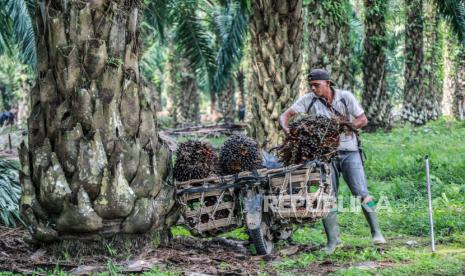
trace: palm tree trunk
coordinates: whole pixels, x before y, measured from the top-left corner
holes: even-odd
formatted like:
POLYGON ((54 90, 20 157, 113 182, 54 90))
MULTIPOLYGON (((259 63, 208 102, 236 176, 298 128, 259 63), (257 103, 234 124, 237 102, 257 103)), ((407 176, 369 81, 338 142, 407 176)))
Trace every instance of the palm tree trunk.
POLYGON ((441 107, 443 115, 452 117, 454 115, 453 108, 454 95, 455 91, 456 81, 455 79, 456 73, 454 70, 456 62, 456 58, 454 54, 455 50, 454 36, 450 30, 446 26, 445 30, 444 47, 444 71, 443 96, 441 102, 441 107))
POLYGON ((154 106, 155 106, 157 112, 161 111, 163 109, 162 104, 162 87, 161 76, 159 76, 155 81, 155 83, 150 83, 153 88, 152 89, 154 94, 152 98, 154 102, 154 106))
POLYGON ((4 112, 2 111, 6 110, 5 107, 5 99, 4 92, 5 94, 6 87, 0 84, 0 112, 4 112))
POLYGON ((215 92, 213 91, 211 91, 210 94, 210 108, 209 112, 212 117, 212 118, 217 116, 218 111, 217 104, 217 96, 215 92))
POLYGON ((435 5, 427 1, 425 4, 425 33, 424 37, 425 57, 424 76, 425 74, 424 84, 427 112, 427 120, 436 120, 441 114, 441 108, 440 103, 443 91, 443 81, 442 72, 444 71, 442 54, 443 50, 441 31, 439 18, 437 14, 435 5))
POLYGON ((67 6, 58 1, 50 1, 42 9, 38 8, 36 15, 38 60, 38 82, 31 92, 30 103, 32 108, 28 123, 29 134, 28 145, 22 144, 20 150, 21 168, 20 175, 22 186, 21 210, 24 217, 31 226, 33 236, 38 240, 47 241, 62 239, 105 237, 120 233, 140 233, 156 231, 165 232, 171 221, 166 217, 174 204, 174 189, 164 184, 170 173, 170 153, 167 147, 159 141, 155 121, 155 113, 151 109, 150 98, 142 92, 138 65, 140 48, 137 30, 141 12, 135 1, 125 2, 113 1, 69 2, 67 6))
POLYGON ((457 57, 456 78, 455 77, 456 87, 454 97, 454 104, 456 108, 458 117, 460 120, 464 120, 465 116, 465 46, 461 45, 460 48, 459 53, 457 57))
POLYGON ((234 80, 231 78, 225 90, 220 94, 220 98, 219 102, 220 110, 224 123, 230 123, 234 122, 235 114, 235 102, 234 91, 235 93, 234 86, 234 80))
POLYGON ((290 105, 297 95, 300 84, 302 57, 301 51, 303 23, 302 10, 302 0, 278 1, 265 0, 261 1, 252 1, 251 30, 251 67, 252 72, 249 87, 251 99, 251 109, 253 120, 251 124, 251 133, 264 147, 272 147, 280 142, 283 134, 278 125, 278 117, 290 105))
POLYGON ((366 130, 374 130, 378 128, 387 128, 390 124, 390 114, 392 105, 387 90, 386 67, 386 56, 385 49, 387 48, 386 25, 387 2, 384 0, 365 0, 365 39, 364 46, 365 50, 363 62, 363 67, 364 89, 362 104, 369 122, 366 130))
POLYGON ((181 126, 197 125, 200 121, 200 112, 199 108, 200 102, 195 75, 192 71, 189 64, 187 59, 183 59, 181 62, 181 83, 180 81, 181 91, 180 96, 182 96, 178 98, 177 123, 181 126))
POLYGON ((428 118, 424 86, 425 88, 424 61, 424 48, 423 33, 424 27, 423 14, 423 0, 413 0, 409 1, 405 1, 407 17, 405 36, 405 60, 406 64, 405 73, 404 104, 402 112, 402 118, 406 121, 410 122, 416 125, 422 125, 426 123, 428 118))
POLYGON ((244 71, 241 66, 241 68, 238 71, 236 76, 237 88, 239 93, 238 94, 238 100, 239 104, 244 104, 246 100, 246 93, 245 76, 244 71))
POLYGON ((179 56, 175 53, 173 44, 172 39, 168 39, 168 53, 167 51, 168 58, 165 67, 165 89, 167 97, 167 104, 166 109, 169 115, 173 120, 174 125, 177 125, 178 121, 177 118, 179 106, 178 103, 178 99, 180 96, 179 79, 178 74, 180 69, 179 66, 179 59, 176 57, 179 56))
POLYGON ((316 68, 324 68, 330 72, 332 78, 340 88, 351 90, 352 79, 350 68, 350 60, 351 46, 349 34, 350 34, 349 15, 347 8, 350 5, 348 0, 337 0, 333 1, 311 1, 307 8, 309 16, 308 24, 309 40, 309 49, 310 51, 307 63, 309 69, 316 68))

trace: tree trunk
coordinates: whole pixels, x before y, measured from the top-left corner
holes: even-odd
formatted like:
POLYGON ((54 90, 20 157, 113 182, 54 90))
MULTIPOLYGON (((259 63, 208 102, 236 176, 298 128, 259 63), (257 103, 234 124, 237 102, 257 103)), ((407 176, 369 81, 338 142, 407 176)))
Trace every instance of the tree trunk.
POLYGON ((178 100, 177 118, 176 122, 181 127, 195 125, 200 123, 200 102, 196 79, 194 72, 193 73, 191 69, 189 63, 187 59, 183 59, 181 62, 181 83, 180 81, 181 90, 180 97, 176 100, 178 100))
POLYGON ((209 94, 210 98, 210 102, 209 113, 212 114, 216 112, 217 112, 217 106, 216 108, 217 102, 216 95, 212 90, 209 94))
POLYGON ((166 71, 165 80, 165 88, 167 99, 167 103, 166 110, 168 114, 173 120, 173 124, 175 125, 177 124, 178 104, 178 99, 180 96, 179 79, 178 75, 180 69, 179 66, 179 59, 176 57, 179 56, 175 53, 173 44, 172 39, 168 39, 168 53, 167 51, 168 58, 165 67, 166 71))
POLYGON ((456 82, 455 78, 456 74, 454 70, 456 62, 455 51, 454 35, 447 26, 445 31, 444 46, 444 76, 443 95, 441 103, 442 109, 442 114, 450 117, 454 116, 453 107, 454 97, 456 82))
POLYGON ((362 102, 368 121, 367 130, 374 130, 378 128, 387 128, 390 124, 390 114, 392 106, 387 90, 386 67, 386 55, 385 51, 387 47, 386 24, 387 2, 384 0, 365 0, 365 36, 364 46, 365 50, 363 62, 363 68, 364 90, 362 102))
POLYGON ((173 221, 171 216, 167 216, 174 204, 174 189, 166 183, 170 174, 170 151, 157 137, 155 112, 151 109, 150 99, 142 90, 138 66, 140 47, 137 30, 141 12, 135 1, 111 1, 69 2, 66 6, 59 1, 48 1, 43 5, 39 4, 36 14, 38 61, 38 81, 31 94, 30 101, 32 109, 28 121, 29 137, 27 146, 23 143, 20 149, 21 168, 20 175, 22 186, 21 208, 23 216, 31 226, 33 236, 38 240, 51 241, 59 239, 94 238, 111 236, 120 233, 164 232, 173 221))
POLYGON ((261 1, 252 1, 251 32, 251 67, 252 72, 249 87, 251 99, 251 109, 253 120, 251 124, 251 134, 262 145, 269 148, 279 143, 283 136, 283 132, 279 129, 278 120, 279 115, 290 105, 297 95, 300 84, 302 57, 301 51, 303 27, 302 6, 302 0, 278 1, 265 0, 261 1))
POLYGON ((405 1, 407 17, 405 36, 405 60, 406 64, 405 73, 404 104, 402 112, 402 116, 403 120, 410 122, 416 125, 422 125, 426 123, 428 118, 424 87, 425 79, 423 67, 424 67, 424 51, 423 32, 424 28, 423 13, 423 0, 412 0, 410 1, 405 1))
POLYGON ((455 77, 456 83, 456 87, 454 97, 454 105, 457 111, 458 118, 463 121, 465 117, 465 46, 460 45, 459 53, 457 57, 456 78, 455 77))
POLYGON ((443 78, 444 66, 442 54, 444 49, 442 41, 443 37, 441 34, 444 33, 440 29, 440 22, 437 14, 435 5, 428 1, 425 4, 425 21, 424 40, 425 56, 424 77, 425 75, 424 83, 424 87, 426 102, 427 120, 436 120, 441 114, 440 103, 443 92, 443 78))
POLYGON ((238 99, 239 105, 244 105, 246 100, 246 91, 245 76, 244 71, 241 66, 241 68, 238 71, 236 77, 238 93, 238 99))
POLYGON ((234 84, 234 80, 231 78, 225 89, 220 95, 220 99, 218 103, 219 103, 220 110, 224 123, 233 123, 235 118, 236 113, 235 102, 234 91, 235 93, 234 84))
POLYGON ((150 83, 152 85, 153 89, 153 93, 154 93, 152 98, 155 104, 156 111, 159 112, 163 109, 162 102, 162 85, 161 76, 157 76, 157 78, 150 83))
POLYGON ((6 111, 5 104, 5 98, 4 93, 6 93, 6 87, 0 84, 0 112, 6 111))
POLYGON ((307 63, 310 70, 313 68, 323 68, 327 70, 331 73, 331 78, 336 82, 337 86, 343 89, 351 90, 351 83, 350 57, 351 49, 350 36, 349 14, 346 7, 350 5, 348 0, 337 0, 333 1, 325 0, 323 1, 311 1, 307 8, 309 16, 308 26, 309 38, 309 49, 310 51, 307 63))

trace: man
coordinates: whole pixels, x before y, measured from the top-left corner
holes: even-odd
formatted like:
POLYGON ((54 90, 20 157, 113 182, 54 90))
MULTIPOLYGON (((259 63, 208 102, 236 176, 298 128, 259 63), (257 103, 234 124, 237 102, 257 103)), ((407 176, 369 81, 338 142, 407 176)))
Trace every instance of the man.
MULTIPOLYGON (((323 69, 313 69, 307 77, 313 93, 309 93, 301 97, 288 109, 279 117, 279 123, 284 131, 289 135, 289 120, 298 113, 304 113, 332 117, 349 122, 353 129, 359 129, 367 125, 368 121, 364 113, 364 111, 351 92, 337 89, 334 88, 334 84, 330 79, 329 73, 323 69)), ((341 133, 337 156, 333 162, 333 179, 334 195, 337 195, 337 191, 339 183, 339 177, 341 173, 345 181, 348 185, 353 195, 361 198, 362 204, 362 209, 370 227, 373 241, 374 244, 382 244, 386 243, 379 226, 372 197, 368 193, 366 180, 357 137, 355 133, 348 129, 343 133, 341 133)), ((324 228, 327 236, 327 244, 323 250, 329 254, 333 253, 336 247, 340 243, 339 236, 339 229, 336 212, 333 209, 323 221, 324 228)))
POLYGON ((240 122, 243 122, 245 118, 245 106, 243 102, 241 100, 238 105, 238 118, 240 122))
POLYGON ((15 117, 14 109, 12 109, 12 110, 4 112, 0 112, 0 126, 8 125, 12 125, 14 123, 15 117))

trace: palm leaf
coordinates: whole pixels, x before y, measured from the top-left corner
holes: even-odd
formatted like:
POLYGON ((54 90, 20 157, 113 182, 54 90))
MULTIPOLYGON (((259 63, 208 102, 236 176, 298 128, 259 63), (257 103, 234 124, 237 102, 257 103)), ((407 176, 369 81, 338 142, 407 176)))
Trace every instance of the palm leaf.
POLYGON ((438 7, 440 12, 450 23, 455 34, 456 33, 460 40, 465 44, 465 0, 436 0, 436 4, 438 7))
POLYGON ((215 60, 214 51, 212 50, 213 38, 203 24, 196 14, 197 4, 195 0, 173 0, 170 4, 170 17, 175 26, 175 36, 174 40, 177 45, 178 52, 179 52, 190 61, 190 65, 195 71, 201 85, 206 85, 210 89, 215 68, 215 60))
POLYGON ((164 29, 169 19, 168 14, 169 0, 149 0, 145 1, 144 12, 144 20, 141 26, 143 29, 147 29, 151 32, 155 34, 155 33, 160 37, 161 41, 164 41, 165 37, 164 29))
POLYGON ((10 227, 16 227, 16 221, 18 220, 22 222, 20 219, 19 210, 19 200, 21 193, 21 189, 18 178, 19 164, 15 161, 11 161, 3 159, 0 159, 0 217, 3 224, 10 227))
POLYGON ((218 33, 220 47, 216 56, 216 71, 214 77, 214 85, 213 90, 219 92, 223 90, 225 86, 229 81, 234 67, 240 62, 248 25, 247 24, 247 14, 246 7, 238 3, 229 3, 225 8, 221 8, 214 18, 215 23, 218 33))
POLYGON ((12 23, 8 13, 4 6, 0 6, 0 54, 7 53, 11 53, 12 51, 12 47, 10 46, 14 45, 14 35, 12 27, 12 23))
POLYGON ((21 50, 23 61, 25 62, 34 68, 37 62, 34 32, 32 21, 28 8, 32 7, 30 1, 20 0, 3 0, 4 2, 0 8, 0 17, 2 17, 0 31, 1 43, 4 50, 10 49, 13 43, 18 44, 21 50))
POLYGON ((142 56, 140 64, 141 73, 145 78, 147 80, 153 80, 154 76, 156 72, 163 72, 164 68, 165 58, 165 52, 163 46, 162 48, 159 40, 155 40, 150 47, 146 50, 142 56))

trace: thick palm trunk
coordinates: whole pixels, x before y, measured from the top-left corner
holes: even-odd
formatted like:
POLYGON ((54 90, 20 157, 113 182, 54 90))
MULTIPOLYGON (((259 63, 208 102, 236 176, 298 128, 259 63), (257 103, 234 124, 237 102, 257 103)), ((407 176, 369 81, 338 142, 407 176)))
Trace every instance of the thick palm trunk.
POLYGON ((152 101, 153 99, 155 109, 158 113, 159 112, 163 109, 162 104, 162 83, 160 78, 157 78, 157 80, 155 80, 155 83, 149 83, 149 85, 153 88, 151 88, 153 92, 152 101))
POLYGON ((445 33, 444 44, 444 73, 443 94, 442 98, 441 103, 442 114, 446 116, 454 116, 453 107, 454 95, 455 91, 456 81, 455 79, 456 73, 454 69, 455 63, 455 57, 454 53, 455 51, 455 47, 454 38, 452 32, 446 27, 445 33))
POLYGON ((238 94, 238 103, 244 105, 246 100, 246 91, 245 76, 244 71, 241 67, 237 72, 236 79, 238 94))
POLYGON ((230 123, 234 122, 234 120, 236 113, 234 92, 234 81, 235 80, 231 79, 228 84, 226 88, 220 95, 220 99, 218 103, 220 108, 220 110, 224 123, 230 123))
POLYGON ((4 105, 4 97, 3 95, 4 91, 4 87, 2 86, 0 86, 0 110, 3 110, 1 111, 5 110, 4 105))
POLYGON ((218 114, 217 101, 217 95, 212 90, 210 93, 210 103, 209 112, 212 117, 216 116, 217 112, 218 114))
POLYGON ((271 147, 280 142, 283 134, 278 125, 278 117, 290 105, 297 95, 300 84, 302 57, 301 49, 303 28, 302 5, 302 0, 277 1, 265 0, 263 1, 252 1, 251 32, 251 61, 252 71, 249 86, 251 101, 252 120, 251 125, 251 133, 264 147, 271 147))
POLYGON ((22 194, 21 203, 22 214, 31 227, 33 236, 40 240, 47 241, 70 238, 88 238, 113 235, 119 233, 141 233, 151 231, 165 231, 171 222, 166 216, 174 204, 172 187, 166 184, 170 168, 170 151, 158 139, 154 112, 151 108, 150 97, 143 93, 138 66, 140 49, 137 34, 140 11, 136 1, 101 1, 80 2, 72 1, 62 6, 63 1, 48 1, 43 5, 38 3, 37 18, 38 82, 31 93, 30 102, 32 108, 28 123, 29 134, 28 147, 23 143, 20 149, 22 194))
POLYGON ((182 126, 197 125, 200 121, 200 102, 196 79, 194 74, 191 69, 187 61, 189 60, 183 59, 181 63, 182 65, 181 80, 180 84, 181 88, 181 92, 177 100, 177 117, 176 121, 178 125, 182 126))
POLYGON ((180 97, 179 78, 179 60, 174 50, 174 46, 171 39, 167 42, 171 44, 169 44, 167 53, 168 57, 165 67, 165 72, 166 72, 164 81, 165 83, 165 90, 167 98, 167 104, 166 108, 168 115, 172 118, 175 125, 177 124, 177 116, 179 107, 178 104, 178 98, 180 97))
POLYGON ((417 125, 421 125, 426 123, 428 118, 426 102, 426 97, 424 87, 425 77, 423 68, 424 66, 424 49, 423 32, 424 28, 423 13, 423 0, 413 0, 409 1, 405 1, 407 17, 405 36, 405 60, 406 64, 405 73, 404 104, 402 112, 402 118, 407 121, 417 125))
POLYGON ((454 98, 454 105, 457 112, 458 117, 461 121, 465 119, 465 47, 461 44, 457 59, 456 76, 455 80, 456 84, 454 98))
POLYGON ((316 68, 324 68, 330 72, 332 78, 340 88, 351 90, 350 52, 351 54, 349 15, 346 9, 349 4, 349 0, 336 0, 334 1, 311 1, 307 8, 309 17, 308 23, 309 41, 309 48, 308 65, 309 69, 316 68))
POLYGON ((387 48, 386 25, 386 20, 387 4, 385 0, 365 0, 365 39, 364 46, 365 50, 363 62, 363 68, 364 90, 362 104, 369 122, 367 128, 369 130, 374 130, 378 128, 387 128, 390 124, 391 101, 387 92, 386 65, 386 56, 385 49, 387 48))
POLYGON ((432 3, 427 1, 425 4, 425 28, 424 35, 425 59, 424 74, 425 78, 423 83, 426 101, 427 120, 436 120, 441 114, 441 108, 440 103, 443 92, 443 66, 444 66, 442 53, 443 51, 443 46, 441 33, 443 33, 440 29, 440 22, 437 14, 435 5, 432 3))

